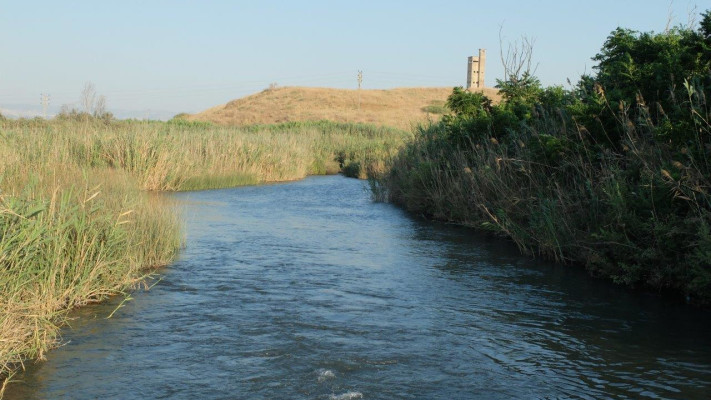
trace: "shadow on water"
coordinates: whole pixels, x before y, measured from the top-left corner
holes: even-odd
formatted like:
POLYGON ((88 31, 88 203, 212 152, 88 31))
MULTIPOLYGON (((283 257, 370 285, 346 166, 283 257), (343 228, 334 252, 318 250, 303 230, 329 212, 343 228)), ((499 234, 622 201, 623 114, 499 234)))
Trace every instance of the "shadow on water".
POLYGON ((178 262, 161 272, 163 278, 150 292, 139 292, 109 320, 103 318, 114 310, 120 299, 78 311, 72 329, 65 330, 67 345, 51 353, 48 361, 32 365, 8 393, 7 399, 84 398, 417 398, 440 399, 465 398, 707 398, 711 388, 711 326, 709 313, 665 301, 649 294, 631 292, 589 277, 581 270, 522 257, 511 243, 478 235, 465 228, 419 220, 390 205, 371 203, 362 182, 335 176, 311 178, 295 183, 180 194, 174 196, 184 203, 188 245, 178 262))

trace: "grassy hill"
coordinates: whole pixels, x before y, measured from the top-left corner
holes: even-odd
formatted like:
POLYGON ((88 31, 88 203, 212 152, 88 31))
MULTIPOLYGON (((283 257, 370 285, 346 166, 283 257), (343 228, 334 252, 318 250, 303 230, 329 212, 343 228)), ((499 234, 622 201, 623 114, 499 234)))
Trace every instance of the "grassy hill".
MULTIPOLYGON (((406 129, 411 127, 412 123, 439 118, 445 102, 453 88, 400 88, 385 90, 358 90, 324 88, 292 87, 271 89, 217 106, 196 114, 185 116, 187 120, 206 121, 226 125, 238 125, 267 124, 294 121, 308 121, 327 120, 341 122, 357 122, 396 127, 406 129)), ((497 90, 485 88, 485 94, 496 101, 498 100, 497 90)))

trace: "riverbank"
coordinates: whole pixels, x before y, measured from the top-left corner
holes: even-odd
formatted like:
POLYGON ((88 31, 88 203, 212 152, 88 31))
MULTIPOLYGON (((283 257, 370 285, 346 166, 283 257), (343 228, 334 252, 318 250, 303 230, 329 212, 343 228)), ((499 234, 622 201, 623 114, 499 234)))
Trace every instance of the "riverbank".
POLYGON ((453 113, 437 124, 421 127, 414 138, 399 154, 388 173, 378 177, 376 192, 413 212, 490 231, 512 239, 523 252, 584 266, 590 273, 630 287, 644 287, 672 294, 680 300, 703 306, 711 305, 711 129, 711 12, 705 12, 700 29, 678 28, 659 34, 642 34, 621 28, 611 33, 595 60, 599 63, 596 76, 585 76, 571 91, 558 87, 543 88, 535 77, 526 72, 499 83, 504 100, 496 105, 483 95, 455 90, 447 101, 453 113))
POLYGON ((207 123, 185 122, 104 121, 87 117, 50 120, 1 120, 0 128, 0 306, 4 311, 0 316, 0 376, 9 377, 28 360, 41 359, 47 351, 58 344, 58 328, 65 322, 66 312, 75 307, 122 293, 137 286, 155 268, 171 262, 181 246, 181 225, 169 200, 150 192, 196 190, 300 179, 308 175, 342 172, 355 177, 383 170, 387 158, 393 156, 408 135, 402 131, 368 125, 319 122, 244 127, 217 127, 207 123))
POLYGON ((122 300, 117 298, 73 312, 72 328, 61 330, 66 345, 50 353, 46 362, 30 366, 7 391, 6 400, 81 399, 117 399, 138 392, 142 398, 330 399, 344 393, 363 393, 363 398, 396 399, 457 399, 465 392, 469 398, 636 398, 640 392, 656 398, 706 399, 711 380, 710 313, 637 293, 586 276, 584 272, 523 256, 508 242, 475 234, 470 229, 414 218, 393 205, 373 204, 363 182, 338 176, 312 177, 290 183, 172 194, 168 196, 181 205, 188 245, 173 264, 161 271, 161 281, 148 292, 140 291, 109 320, 104 320, 122 300))

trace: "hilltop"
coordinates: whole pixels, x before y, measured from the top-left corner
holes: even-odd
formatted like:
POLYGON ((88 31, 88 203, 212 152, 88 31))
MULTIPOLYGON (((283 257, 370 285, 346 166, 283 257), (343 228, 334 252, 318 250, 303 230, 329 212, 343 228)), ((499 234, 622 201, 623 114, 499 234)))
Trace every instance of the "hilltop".
MULTIPOLYGON (((217 106, 196 114, 185 116, 187 120, 206 121, 226 125, 268 124, 292 121, 306 121, 327 120, 339 122, 358 122, 389 126, 407 129, 414 123, 432 119, 438 119, 446 99, 452 93, 452 88, 400 88, 384 90, 367 90, 297 87, 281 87, 267 90, 217 106)), ((484 93, 495 101, 499 98, 496 89, 484 88, 484 93)))

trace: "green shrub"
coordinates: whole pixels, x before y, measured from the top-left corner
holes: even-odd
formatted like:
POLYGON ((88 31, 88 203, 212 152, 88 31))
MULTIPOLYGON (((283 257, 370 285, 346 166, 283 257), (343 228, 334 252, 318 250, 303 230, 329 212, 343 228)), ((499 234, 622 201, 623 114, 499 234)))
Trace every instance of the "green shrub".
POLYGON ((485 97, 455 88, 447 101, 451 112, 437 123, 422 127, 392 162, 391 170, 375 185, 381 198, 384 187, 389 199, 415 212, 439 219, 458 222, 510 237, 523 251, 585 266, 592 273, 632 287, 645 287, 673 293, 695 304, 711 306, 711 104, 711 12, 705 12, 699 30, 677 28, 658 34, 617 29, 611 34, 595 59, 599 62, 596 76, 583 76, 573 91, 558 87, 542 88, 536 78, 525 73, 517 79, 498 83, 504 101, 494 106, 485 97))

